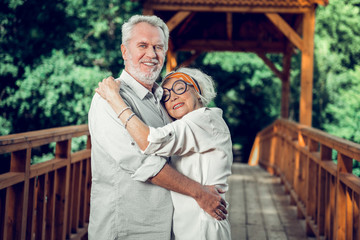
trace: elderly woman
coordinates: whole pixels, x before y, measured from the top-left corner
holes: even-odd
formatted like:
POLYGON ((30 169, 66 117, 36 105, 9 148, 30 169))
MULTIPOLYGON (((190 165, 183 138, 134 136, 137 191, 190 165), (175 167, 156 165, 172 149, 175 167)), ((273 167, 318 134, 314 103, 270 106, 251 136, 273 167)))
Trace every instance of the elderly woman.
MULTIPOLYGON (((119 94, 120 82, 114 81, 111 77, 103 80, 96 92, 106 99, 117 114, 122 123, 144 154, 152 154, 164 156, 172 156, 171 163, 179 172, 204 185, 215 185, 223 194, 228 190, 227 177, 231 174, 232 154, 232 145, 229 130, 222 117, 222 110, 218 108, 209 108, 205 106, 215 97, 214 84, 211 78, 197 69, 181 68, 166 76, 161 84, 164 91, 162 101, 168 113, 175 121, 161 128, 153 128, 146 125, 139 119, 125 103, 119 94)), ((220 221, 212 217, 202 210, 193 198, 171 191, 174 208, 173 227, 175 239, 204 239, 208 240, 231 239, 230 225, 227 219, 220 221)))

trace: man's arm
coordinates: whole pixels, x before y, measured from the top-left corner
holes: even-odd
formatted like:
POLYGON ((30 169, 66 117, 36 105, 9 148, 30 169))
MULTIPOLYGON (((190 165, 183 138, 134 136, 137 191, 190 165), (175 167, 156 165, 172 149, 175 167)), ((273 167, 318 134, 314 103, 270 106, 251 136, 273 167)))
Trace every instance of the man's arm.
MULTIPOLYGON (((172 191, 189 196, 195 199, 201 208, 213 217, 219 220, 225 219, 227 214, 225 201, 223 200, 214 186, 204 186, 181 174, 167 164, 164 166, 157 175, 149 179, 152 183, 172 191)), ((120 82, 114 82, 112 77, 105 79, 99 83, 99 88, 95 90, 98 93, 108 101, 115 112, 116 112, 122 123, 127 125, 127 130, 135 141, 136 141, 141 150, 145 150, 149 143, 147 139, 149 132, 149 127, 134 115, 132 121, 129 121, 133 114, 131 110, 127 111, 123 111, 128 105, 118 93, 118 89, 120 86, 120 82)))
POLYGON ((161 171, 154 177, 150 179, 149 178, 150 182, 159 186, 175 192, 189 196, 195 199, 201 208, 213 217, 219 220, 226 219, 227 210, 226 209, 226 203, 219 194, 217 189, 213 186, 204 186, 197 182, 192 180, 178 172, 166 163, 161 171))

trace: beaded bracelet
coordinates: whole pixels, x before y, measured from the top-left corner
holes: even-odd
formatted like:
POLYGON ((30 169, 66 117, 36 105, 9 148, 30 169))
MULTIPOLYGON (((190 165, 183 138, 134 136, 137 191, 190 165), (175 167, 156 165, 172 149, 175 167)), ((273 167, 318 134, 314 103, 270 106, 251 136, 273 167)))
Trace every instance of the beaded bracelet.
POLYGON ((118 118, 120 118, 120 115, 125 111, 132 108, 128 107, 130 106, 126 107, 120 111, 119 115, 118 113, 118 118))
POLYGON ((128 118, 126 121, 124 126, 125 128, 126 129, 128 121, 136 114, 134 113, 132 113, 128 118))

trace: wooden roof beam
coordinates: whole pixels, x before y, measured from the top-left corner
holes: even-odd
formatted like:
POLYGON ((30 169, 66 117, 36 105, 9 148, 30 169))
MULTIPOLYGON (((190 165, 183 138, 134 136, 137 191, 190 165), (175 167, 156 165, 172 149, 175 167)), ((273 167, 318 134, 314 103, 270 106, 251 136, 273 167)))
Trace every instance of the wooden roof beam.
POLYGON ((252 6, 232 6, 200 5, 196 5, 186 4, 188 5, 180 4, 166 4, 146 2, 144 4, 144 9, 150 9, 155 12, 156 11, 183 11, 206 12, 217 12, 250 13, 290 13, 294 14, 299 13, 304 13, 309 11, 309 7, 272 7, 266 6, 262 7, 252 6))
MULTIPOLYGON (((207 51, 232 51, 253 52, 258 52, 279 53, 283 53, 285 49, 284 43, 280 42, 267 42, 245 41, 240 41, 218 40, 206 40, 198 39, 196 40, 189 40, 185 42, 179 44, 176 48, 177 51, 190 51, 194 50, 206 52, 207 51)), ((175 44, 176 46, 176 41, 175 44)))
POLYGON ((298 35, 296 31, 292 29, 292 28, 279 14, 275 13, 265 13, 265 14, 274 25, 291 41, 296 47, 302 51, 304 50, 303 43, 304 45, 302 38, 298 35))
POLYGON ((329 1, 330 0, 312 0, 310 1, 314 4, 319 4, 323 6, 324 6, 328 5, 329 1))
POLYGON ((169 33, 170 32, 178 26, 185 18, 189 16, 191 12, 189 11, 181 11, 179 12, 178 12, 166 23, 169 29, 169 33))

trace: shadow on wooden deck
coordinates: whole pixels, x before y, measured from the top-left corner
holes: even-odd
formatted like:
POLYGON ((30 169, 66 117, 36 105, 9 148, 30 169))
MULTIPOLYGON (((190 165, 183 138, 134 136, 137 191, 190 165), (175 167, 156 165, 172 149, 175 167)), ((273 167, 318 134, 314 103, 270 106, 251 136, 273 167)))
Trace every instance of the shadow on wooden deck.
POLYGON ((306 236, 305 227, 305 221, 297 218, 297 210, 296 206, 290 204, 290 196, 286 194, 282 185, 279 177, 273 176, 258 166, 253 167, 246 164, 234 163, 232 168, 233 173, 229 180, 230 189, 227 194, 226 198, 229 203, 229 218, 232 230, 232 240, 292 240, 315 239, 306 236))

